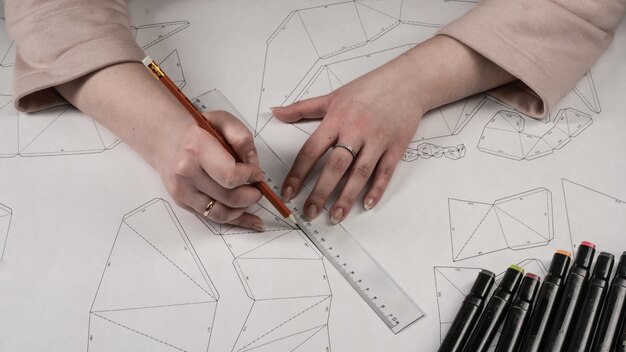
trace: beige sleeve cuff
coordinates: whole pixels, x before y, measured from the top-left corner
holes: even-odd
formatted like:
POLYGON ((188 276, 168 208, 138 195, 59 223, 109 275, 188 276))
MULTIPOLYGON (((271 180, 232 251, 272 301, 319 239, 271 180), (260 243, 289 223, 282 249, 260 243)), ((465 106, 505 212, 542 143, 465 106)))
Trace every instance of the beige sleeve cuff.
MULTIPOLYGON (((449 36, 465 44, 520 80, 495 89, 490 93, 529 115, 542 118, 547 116, 550 111, 575 85, 591 67, 610 44, 614 28, 618 25, 625 11, 626 3, 620 0, 591 0, 591 2, 602 2, 601 6, 593 5, 599 19, 596 25, 592 23, 595 18, 582 18, 555 1, 539 0, 483 0, 471 11, 438 32, 438 34, 449 36)), ((588 4, 589 0, 579 0, 588 4)), ((585 9, 579 4, 573 5, 585 9)))
POLYGON ((9 33, 14 38, 17 51, 12 92, 17 110, 31 112, 68 103, 56 90, 56 86, 69 82, 105 67, 119 63, 133 61, 139 62, 144 58, 144 53, 135 41, 131 32, 125 0, 96 1, 90 0, 66 0, 62 1, 36 0, 6 0, 5 8, 9 33))
MULTIPOLYGON (((49 66, 42 70, 25 70, 25 72, 16 73, 14 80, 14 95, 16 108, 21 111, 30 112, 67 104, 69 103, 56 91, 55 87, 84 76, 105 67, 124 62, 141 62, 144 56, 143 52, 135 42, 128 42, 111 39, 100 39, 72 48, 61 56, 49 66)), ((21 66, 19 55, 16 62, 17 67, 21 66)))

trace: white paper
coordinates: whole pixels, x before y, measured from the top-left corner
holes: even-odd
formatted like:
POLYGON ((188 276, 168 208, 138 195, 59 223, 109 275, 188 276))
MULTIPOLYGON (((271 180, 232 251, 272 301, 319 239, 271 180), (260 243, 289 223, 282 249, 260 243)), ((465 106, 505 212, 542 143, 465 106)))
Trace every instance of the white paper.
MULTIPOLYGON (((625 168, 626 102, 623 98, 626 79, 626 25, 622 24, 611 47, 592 70, 556 108, 549 121, 534 121, 491 97, 480 95, 436 110, 425 116, 381 203, 371 212, 356 206, 341 227, 332 227, 324 215, 312 224, 326 232, 345 231, 358 240, 426 314, 424 318, 395 335, 300 232, 291 230, 264 201, 250 210, 266 219, 269 232, 258 234, 205 222, 176 206, 165 191, 157 174, 112 133, 70 107, 29 115, 14 111, 10 87, 14 47, 3 28, 0 32, 0 241, 4 256, 0 266, 0 349, 8 351, 366 351, 435 351, 480 267, 499 273, 517 262, 528 271, 544 276, 555 249, 575 250, 582 239, 596 243, 599 250, 619 255, 626 247, 626 202, 625 168)), ((262 2, 222 1, 131 1, 132 29, 139 44, 158 62, 189 97, 214 107, 215 87, 220 89, 256 134, 264 170, 279 183, 317 122, 285 125, 272 118, 268 108, 330 92, 433 35, 441 27, 474 6, 471 2, 426 0, 366 0, 350 2, 266 0, 262 2)))

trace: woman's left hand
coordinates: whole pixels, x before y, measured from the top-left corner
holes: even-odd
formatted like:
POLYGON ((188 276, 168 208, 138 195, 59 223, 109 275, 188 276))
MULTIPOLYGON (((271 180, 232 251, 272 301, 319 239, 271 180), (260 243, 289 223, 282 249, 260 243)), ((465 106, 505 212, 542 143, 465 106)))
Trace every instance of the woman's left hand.
POLYGON ((274 115, 282 121, 291 123, 304 119, 323 119, 320 125, 302 147, 282 186, 282 196, 285 201, 292 199, 300 190, 317 161, 331 148, 333 149, 313 189, 303 207, 305 217, 310 220, 316 218, 324 207, 331 193, 337 189, 341 179, 347 174, 347 180, 337 200, 330 209, 330 220, 334 224, 344 220, 370 179, 371 183, 364 197, 363 205, 368 211, 378 203, 386 189, 397 165, 416 131, 420 119, 424 112, 420 97, 420 89, 407 73, 406 65, 411 65, 411 58, 406 54, 347 84, 327 95, 301 101, 285 107, 272 108, 274 115), (354 158, 350 149, 354 150, 354 158))

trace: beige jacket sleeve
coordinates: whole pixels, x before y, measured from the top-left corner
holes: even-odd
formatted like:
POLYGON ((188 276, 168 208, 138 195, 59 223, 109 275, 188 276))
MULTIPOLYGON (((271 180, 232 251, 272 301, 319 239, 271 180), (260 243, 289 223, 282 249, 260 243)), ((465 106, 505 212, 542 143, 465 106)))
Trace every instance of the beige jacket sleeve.
POLYGON ((439 34, 450 36, 472 48, 520 80, 491 91, 493 95, 532 116, 545 117, 558 101, 570 91, 594 64, 611 43, 614 32, 626 12, 626 0, 482 0, 479 4, 465 15, 441 30, 439 34))
POLYGON ((144 54, 135 41, 131 32, 125 0, 5 0, 5 12, 9 34, 16 41, 16 55, 13 92, 16 108, 22 111, 34 111, 67 103, 54 88, 54 87, 116 63, 141 60, 144 54))

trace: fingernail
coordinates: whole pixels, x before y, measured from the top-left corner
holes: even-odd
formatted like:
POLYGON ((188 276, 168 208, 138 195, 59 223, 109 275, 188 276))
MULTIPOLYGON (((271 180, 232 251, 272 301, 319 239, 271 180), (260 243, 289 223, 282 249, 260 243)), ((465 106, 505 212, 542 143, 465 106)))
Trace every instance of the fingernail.
POLYGON ((278 106, 275 107, 270 107, 270 110, 275 111, 273 110, 281 109, 284 107, 278 106))
POLYGON ((281 197, 283 202, 286 202, 291 200, 293 196, 294 190, 292 186, 288 185, 283 189, 282 195, 281 197))
POLYGON ((316 205, 312 204, 308 206, 305 211, 305 216, 308 221, 312 220, 316 218, 318 214, 318 210, 316 205))
POLYGON ((365 210, 370 210, 374 207, 375 203, 374 198, 372 197, 368 197, 364 202, 364 206, 365 210))
POLYGON ((265 226, 262 224, 255 224, 251 227, 253 227, 253 229, 259 232, 265 232, 266 230, 265 226))
POLYGON ((342 221, 343 219, 344 212, 342 208, 336 208, 336 209, 332 211, 331 215, 330 220, 333 225, 335 225, 342 221))

